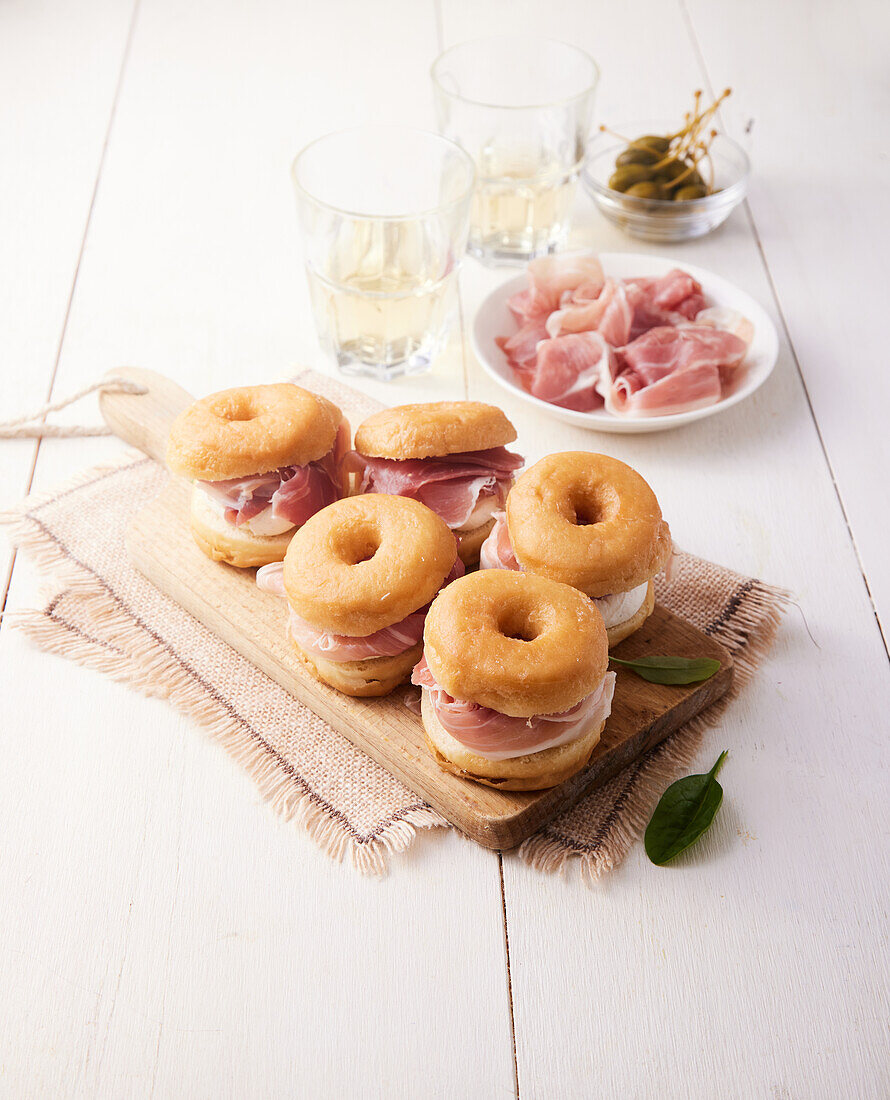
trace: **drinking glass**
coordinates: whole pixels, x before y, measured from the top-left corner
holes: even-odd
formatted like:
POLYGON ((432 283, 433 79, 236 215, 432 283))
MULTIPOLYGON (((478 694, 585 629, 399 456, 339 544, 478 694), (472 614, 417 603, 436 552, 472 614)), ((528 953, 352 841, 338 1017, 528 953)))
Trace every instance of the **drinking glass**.
POLYGON ((386 379, 427 369, 446 344, 457 310, 457 270, 466 248, 474 175, 473 161, 458 145, 437 134, 406 127, 374 125, 329 134, 309 144, 293 161, 292 174, 305 244, 305 259, 314 315, 321 341, 344 373, 386 379))
POLYGON ((599 69, 583 50, 561 42, 524 36, 480 38, 450 48, 438 57, 431 70, 440 133, 458 142, 475 160, 477 180, 471 215, 469 251, 485 263, 524 263, 532 258, 555 251, 567 235, 578 175, 583 163, 599 69))

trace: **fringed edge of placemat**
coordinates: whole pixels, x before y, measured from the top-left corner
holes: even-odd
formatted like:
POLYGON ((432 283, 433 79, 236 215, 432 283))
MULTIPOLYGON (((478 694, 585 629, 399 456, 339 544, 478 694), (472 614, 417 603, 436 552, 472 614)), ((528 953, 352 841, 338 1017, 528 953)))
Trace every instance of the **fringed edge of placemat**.
POLYGON ((166 699, 182 714, 194 720, 240 764, 257 786, 263 799, 282 817, 299 825, 327 856, 341 863, 347 855, 356 870, 369 875, 386 874, 388 856, 404 851, 413 843, 417 830, 443 826, 443 818, 428 806, 411 807, 372 836, 356 838, 297 776, 288 774, 289 766, 265 743, 257 739, 231 705, 191 674, 168 653, 151 631, 120 606, 104 585, 88 569, 72 560, 48 537, 33 515, 43 504, 135 463, 130 454, 123 461, 85 471, 52 492, 32 495, 15 508, 0 512, 0 523, 8 527, 13 546, 27 555, 41 575, 41 587, 47 602, 43 609, 26 609, 5 614, 4 623, 22 631, 43 650, 64 657, 137 690, 148 697, 166 699), (68 594, 90 600, 89 617, 102 627, 109 644, 104 644, 55 617, 55 607, 68 594))
POLYGON ((753 579, 745 582, 727 606, 729 612, 705 632, 728 648, 733 656, 734 676, 731 689, 710 707, 696 716, 626 770, 627 784, 612 807, 593 842, 582 846, 575 839, 560 832, 555 824, 548 825, 522 843, 517 850, 518 857, 538 871, 561 874, 572 865, 577 866, 582 880, 592 882, 618 865, 641 836, 664 789, 691 766, 701 746, 705 731, 716 725, 729 705, 753 678, 761 660, 773 645, 783 615, 794 598, 788 590, 753 579))

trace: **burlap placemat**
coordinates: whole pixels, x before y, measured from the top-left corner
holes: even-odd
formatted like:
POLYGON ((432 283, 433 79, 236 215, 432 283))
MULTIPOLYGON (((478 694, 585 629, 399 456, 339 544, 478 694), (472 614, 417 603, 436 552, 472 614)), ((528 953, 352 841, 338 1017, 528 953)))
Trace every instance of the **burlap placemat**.
MULTIPOLYGON (((11 526, 13 541, 32 556, 48 582, 45 606, 7 616, 45 650, 70 658, 153 696, 161 696, 198 721, 248 771, 276 811, 298 822, 333 858, 349 857, 362 872, 379 873, 386 869, 387 855, 409 847, 418 828, 448 827, 438 813, 155 588, 130 566, 124 548, 124 533, 135 513, 162 488, 168 473, 151 459, 129 456, 117 466, 90 470, 56 492, 33 496, 0 518, 11 526)), ((644 757, 524 843, 518 852, 531 865, 551 872, 574 860, 592 878, 615 866, 641 832, 662 789, 693 762, 704 729, 716 722, 730 700, 727 696, 644 757)), ((727 646, 734 654, 736 673, 733 695, 742 689, 773 640, 787 593, 686 554, 678 554, 669 579, 661 578, 657 590, 658 600, 727 646)), ((354 424, 380 405, 327 377, 307 372, 297 380, 337 401, 354 424)))

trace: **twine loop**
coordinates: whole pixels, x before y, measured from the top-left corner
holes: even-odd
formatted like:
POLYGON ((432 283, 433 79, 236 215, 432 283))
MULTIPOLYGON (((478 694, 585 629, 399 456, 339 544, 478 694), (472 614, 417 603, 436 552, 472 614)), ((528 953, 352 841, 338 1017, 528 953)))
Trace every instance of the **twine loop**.
POLYGON ((94 392, 116 394, 145 395, 148 391, 144 386, 122 377, 111 377, 87 386, 68 397, 56 402, 48 402, 32 413, 6 421, 0 422, 0 439, 18 439, 69 438, 107 436, 113 434, 107 426, 58 425, 45 423, 48 414, 62 410, 94 392))

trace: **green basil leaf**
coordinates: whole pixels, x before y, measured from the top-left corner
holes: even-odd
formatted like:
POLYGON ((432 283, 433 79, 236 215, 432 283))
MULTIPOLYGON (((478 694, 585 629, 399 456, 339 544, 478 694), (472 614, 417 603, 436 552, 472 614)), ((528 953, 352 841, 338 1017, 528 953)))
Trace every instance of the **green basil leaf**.
POLYGON ((644 843, 647 856, 656 865, 664 865, 695 843, 709 828, 722 802, 723 790, 716 777, 727 755, 725 749, 708 773, 684 777, 670 785, 662 796, 645 831, 644 843))
POLYGON ((631 669, 644 679, 654 683, 672 685, 682 685, 706 680, 715 674, 722 665, 718 660, 706 658, 686 658, 675 656, 648 656, 630 660, 623 660, 610 655, 610 660, 620 665, 631 669))

